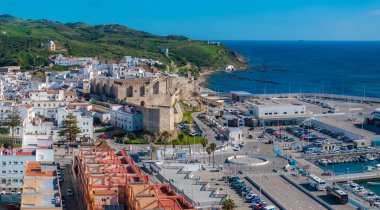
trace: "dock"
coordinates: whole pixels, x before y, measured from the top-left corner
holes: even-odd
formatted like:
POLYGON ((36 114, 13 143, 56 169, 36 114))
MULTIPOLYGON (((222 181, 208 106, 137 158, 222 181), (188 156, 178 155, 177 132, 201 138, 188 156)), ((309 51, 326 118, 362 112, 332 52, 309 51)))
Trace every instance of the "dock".
POLYGON ((320 209, 326 209, 326 208, 295 187, 278 175, 268 177, 264 176, 249 176, 249 178, 253 180, 263 189, 269 194, 277 201, 286 209, 303 209, 303 210, 307 209, 311 210, 320 209))
POLYGON ((328 178, 325 177, 324 179, 332 182, 337 182, 356 181, 367 180, 376 179, 380 179, 380 171, 373 171, 375 172, 357 173, 349 174, 332 176, 328 178))

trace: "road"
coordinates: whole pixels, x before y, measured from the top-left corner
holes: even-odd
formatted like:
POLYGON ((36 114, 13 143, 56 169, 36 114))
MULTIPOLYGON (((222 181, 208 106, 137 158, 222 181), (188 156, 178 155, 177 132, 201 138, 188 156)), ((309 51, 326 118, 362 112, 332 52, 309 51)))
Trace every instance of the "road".
POLYGON ((61 165, 61 171, 63 174, 63 181, 60 185, 61 191, 61 195, 65 198, 67 206, 66 210, 84 210, 83 202, 78 202, 83 200, 84 199, 79 199, 80 193, 79 185, 76 183, 76 179, 72 169, 72 160, 73 156, 68 154, 64 155, 64 151, 57 151, 57 156, 55 157, 55 161, 61 165), (74 193, 74 196, 68 197, 66 193, 66 192, 68 188, 72 189, 74 193))
POLYGON ((250 175, 249 177, 252 179, 272 196, 279 202, 287 209, 292 210, 303 210, 307 209, 312 210, 316 210, 327 209, 321 205, 296 188, 278 175, 274 174, 273 175, 261 176, 254 176, 250 175))

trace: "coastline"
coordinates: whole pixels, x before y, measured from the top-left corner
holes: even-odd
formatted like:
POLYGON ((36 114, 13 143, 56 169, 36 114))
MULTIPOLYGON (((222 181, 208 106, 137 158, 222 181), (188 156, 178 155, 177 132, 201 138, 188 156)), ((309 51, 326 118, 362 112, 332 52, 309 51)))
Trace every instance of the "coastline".
MULTIPOLYGON (((200 72, 198 79, 196 81, 199 88, 200 92, 209 92, 213 93, 216 92, 206 87, 207 83, 208 85, 208 80, 211 75, 212 77, 212 74, 218 73, 224 70, 208 70, 206 71, 200 72)), ((249 67, 250 67, 249 65, 245 65, 243 66, 238 66, 238 69, 233 71, 244 71, 250 69, 249 67)))

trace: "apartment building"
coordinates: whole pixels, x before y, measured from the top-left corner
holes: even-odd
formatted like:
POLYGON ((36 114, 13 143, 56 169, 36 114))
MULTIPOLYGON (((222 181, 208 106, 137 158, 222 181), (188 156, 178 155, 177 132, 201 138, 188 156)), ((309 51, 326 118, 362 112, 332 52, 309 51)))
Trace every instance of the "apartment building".
POLYGON ((25 148, 19 149, 21 148, 15 149, 8 149, 0 148, 0 191, 4 193, 14 192, 15 193, 21 193, 23 185, 23 180, 25 169, 27 162, 31 161, 50 162, 54 162, 54 151, 51 149, 29 149, 25 148))
POLYGON ((159 185, 150 183, 149 175, 143 174, 140 168, 136 165, 131 157, 123 150, 116 152, 106 144, 102 144, 96 147, 84 148, 82 146, 77 157, 78 167, 78 180, 86 205, 86 209, 91 210, 101 210, 108 209, 112 206, 115 209, 130 209, 134 210, 151 209, 195 209, 182 195, 178 195, 168 184, 163 184, 159 185))
POLYGON ((27 162, 26 168, 24 177, 23 190, 21 198, 20 210, 62 210, 62 199, 61 192, 56 171, 57 169, 55 165, 43 164, 36 162, 27 162))
POLYGON ((98 62, 95 58, 89 57, 65 57, 62 55, 58 55, 54 62, 55 62, 56 65, 67 66, 72 66, 76 65, 81 66, 88 64, 98 64, 98 62))
POLYGON ((55 118, 58 126, 58 129, 62 128, 63 124, 63 122, 67 117, 67 115, 72 114, 76 117, 77 121, 77 125, 80 129, 82 133, 78 134, 78 138, 83 137, 89 137, 91 140, 93 137, 93 130, 94 132, 93 123, 93 119, 91 113, 86 110, 78 109, 74 109, 59 107, 61 108, 58 108, 57 114, 55 118))

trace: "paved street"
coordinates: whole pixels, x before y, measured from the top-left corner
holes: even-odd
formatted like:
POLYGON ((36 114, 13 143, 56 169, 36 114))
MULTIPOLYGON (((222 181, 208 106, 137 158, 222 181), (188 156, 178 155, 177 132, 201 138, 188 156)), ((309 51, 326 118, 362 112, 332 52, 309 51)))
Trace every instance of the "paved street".
POLYGON ((76 179, 72 169, 72 161, 73 155, 70 154, 62 155, 65 154, 64 150, 58 150, 57 152, 57 156, 55 159, 57 163, 60 163, 61 167, 61 171, 63 174, 63 182, 60 184, 62 196, 65 198, 67 206, 66 210, 80 210, 84 209, 83 202, 78 202, 84 199, 79 199, 80 195, 80 190, 79 186, 76 182, 76 179), (67 196, 66 192, 68 188, 72 189, 74 193, 74 196, 68 197, 70 196, 67 196))

